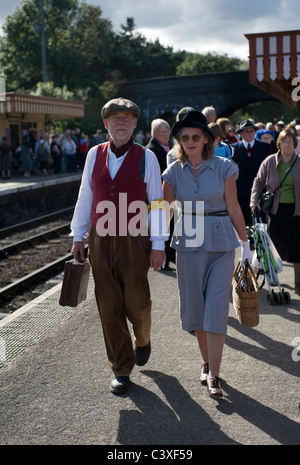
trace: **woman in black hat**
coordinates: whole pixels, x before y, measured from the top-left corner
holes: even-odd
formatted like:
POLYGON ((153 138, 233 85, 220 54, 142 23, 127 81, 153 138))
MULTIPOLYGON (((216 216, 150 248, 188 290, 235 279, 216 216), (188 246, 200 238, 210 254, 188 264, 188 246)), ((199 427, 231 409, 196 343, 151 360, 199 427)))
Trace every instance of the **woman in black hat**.
POLYGON ((235 178, 238 168, 227 159, 214 156, 213 135, 209 129, 204 115, 197 111, 189 111, 181 121, 176 122, 172 128, 172 135, 176 140, 175 153, 178 160, 168 167, 163 174, 164 199, 170 204, 175 201, 175 225, 171 246, 176 249, 177 272, 182 330, 195 331, 203 360, 200 378, 202 384, 207 384, 209 396, 222 396, 219 377, 222 354, 227 328, 231 283, 234 269, 235 249, 241 245, 242 249, 241 262, 252 259, 243 216, 237 200, 235 178), (234 228, 239 236, 240 243, 237 239, 234 228))

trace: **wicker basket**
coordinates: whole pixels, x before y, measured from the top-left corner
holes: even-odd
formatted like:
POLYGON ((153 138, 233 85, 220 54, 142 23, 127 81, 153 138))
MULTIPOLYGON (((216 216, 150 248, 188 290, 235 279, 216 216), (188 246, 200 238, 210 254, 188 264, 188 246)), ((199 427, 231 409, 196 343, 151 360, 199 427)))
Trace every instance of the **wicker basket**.
POLYGON ((240 324, 246 327, 253 327, 258 325, 259 321, 259 295, 260 291, 253 271, 250 265, 248 265, 241 267, 239 262, 234 273, 232 283, 233 287, 232 292, 234 309, 240 324))

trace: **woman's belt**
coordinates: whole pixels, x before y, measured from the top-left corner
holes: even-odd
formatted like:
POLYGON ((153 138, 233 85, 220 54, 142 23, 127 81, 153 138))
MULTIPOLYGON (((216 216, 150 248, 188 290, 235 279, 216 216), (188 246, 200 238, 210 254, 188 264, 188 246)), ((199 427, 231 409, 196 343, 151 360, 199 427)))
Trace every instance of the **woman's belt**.
MULTIPOLYGON (((226 216, 228 215, 228 211, 226 210, 221 210, 223 211, 204 212, 203 215, 204 216, 226 216)), ((200 215, 201 217, 201 213, 193 212, 186 212, 182 211, 182 215, 183 214, 200 215)))
POLYGON ((223 210, 221 211, 210 212, 206 212, 205 211, 204 216, 226 216, 228 215, 228 211, 227 210, 223 210))

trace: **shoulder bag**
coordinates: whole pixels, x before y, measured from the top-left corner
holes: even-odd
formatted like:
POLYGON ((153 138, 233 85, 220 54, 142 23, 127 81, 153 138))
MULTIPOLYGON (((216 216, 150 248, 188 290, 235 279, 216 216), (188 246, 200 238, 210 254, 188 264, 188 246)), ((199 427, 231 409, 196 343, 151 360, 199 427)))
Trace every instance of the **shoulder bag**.
POLYGON ((277 192, 280 188, 284 182, 298 158, 298 155, 288 170, 284 178, 280 184, 273 192, 267 191, 262 193, 259 199, 259 203, 260 209, 268 213, 271 209, 277 192))

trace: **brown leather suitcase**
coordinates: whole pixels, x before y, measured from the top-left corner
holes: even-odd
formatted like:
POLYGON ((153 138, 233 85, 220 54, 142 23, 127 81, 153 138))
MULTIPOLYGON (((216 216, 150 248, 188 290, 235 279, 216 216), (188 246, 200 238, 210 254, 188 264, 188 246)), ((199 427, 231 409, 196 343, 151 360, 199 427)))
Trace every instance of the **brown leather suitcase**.
POLYGON ((85 300, 87 296, 87 291, 89 279, 90 270, 90 266, 87 261, 83 262, 79 262, 74 259, 66 262, 64 269, 64 274, 59 303, 62 306, 67 306, 74 307, 78 306, 81 302, 85 300))

